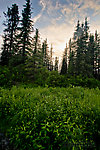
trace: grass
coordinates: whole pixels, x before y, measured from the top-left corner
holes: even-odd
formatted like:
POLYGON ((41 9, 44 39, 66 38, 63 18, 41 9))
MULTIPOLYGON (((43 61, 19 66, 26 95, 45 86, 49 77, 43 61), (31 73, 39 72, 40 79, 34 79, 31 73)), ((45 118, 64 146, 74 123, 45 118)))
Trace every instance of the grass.
POLYGON ((1 109, 0 114, 0 130, 7 133, 7 136, 10 137, 11 143, 14 143, 14 147, 19 150, 43 150, 41 149, 48 150, 62 150, 71 149, 75 150, 82 149, 91 149, 95 150, 100 148, 99 140, 100 138, 100 91, 98 88, 94 89, 83 88, 81 87, 77 87, 59 88, 61 87, 54 88, 50 87, 50 88, 35 87, 19 86, 14 86, 10 89, 6 89, 0 88, 0 105, 1 109))

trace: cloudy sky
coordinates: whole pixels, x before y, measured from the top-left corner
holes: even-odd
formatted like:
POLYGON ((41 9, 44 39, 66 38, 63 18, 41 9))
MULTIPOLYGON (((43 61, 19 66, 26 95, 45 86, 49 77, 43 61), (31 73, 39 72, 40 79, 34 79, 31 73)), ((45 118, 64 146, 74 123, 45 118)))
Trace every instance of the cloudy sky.
MULTIPOLYGON (((89 17, 88 18, 90 29, 90 31, 94 33, 94 32, 97 28, 98 32, 100 32, 100 0, 31 0, 33 11, 32 18, 34 22, 34 28, 38 28, 40 32, 40 34, 43 39, 47 38, 48 39, 48 43, 51 44, 52 43, 55 51, 55 55, 61 56, 64 49, 66 45, 66 42, 68 42, 69 38, 72 37, 75 27, 77 23, 78 19, 82 22, 84 22, 85 17, 89 17)), ((21 12, 25 3, 25 0, 0 0, 0 36, 2 33, 3 28, 2 24, 4 17, 3 12, 7 11, 7 7, 9 7, 14 3, 18 4, 19 6, 20 14, 21 12)))

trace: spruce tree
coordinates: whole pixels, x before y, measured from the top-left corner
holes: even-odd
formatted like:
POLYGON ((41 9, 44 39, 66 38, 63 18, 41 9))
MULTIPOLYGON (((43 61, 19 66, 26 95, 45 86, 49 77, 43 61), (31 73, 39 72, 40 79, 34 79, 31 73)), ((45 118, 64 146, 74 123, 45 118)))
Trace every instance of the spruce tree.
POLYGON ((73 76, 74 74, 75 76, 75 53, 71 50, 69 55, 69 59, 68 70, 68 74, 73 76))
POLYGON ((50 65, 49 64, 50 68, 50 71, 54 70, 53 69, 53 61, 52 57, 53 53, 53 48, 51 43, 50 54, 50 63, 49 61, 50 65))
POLYGON ((31 76, 28 78, 33 79, 34 79, 35 76, 38 72, 40 67, 41 69, 43 67, 42 58, 42 50, 41 46, 39 32, 37 28, 36 31, 32 41, 33 42, 32 45, 32 50, 30 52, 30 56, 29 54, 25 62, 25 66, 27 73, 28 76, 31 76))
POLYGON ((95 55, 96 47, 94 39, 94 36, 90 34, 88 45, 88 50, 86 54, 86 58, 87 70, 87 76, 89 77, 93 77, 95 73, 95 55))
POLYGON ((18 7, 15 3, 13 6, 12 4, 11 15, 11 22, 10 26, 11 24, 11 29, 10 42, 10 51, 12 51, 12 53, 16 53, 16 49, 13 48, 16 48, 16 41, 17 29, 19 22, 19 14, 18 7))
POLYGON ((86 48, 85 43, 85 38, 83 33, 80 38, 78 38, 77 42, 76 55, 76 65, 75 63, 76 67, 76 71, 75 71, 77 75, 82 74, 83 74, 83 73, 85 70, 85 52, 86 48))
POLYGON ((3 42, 4 41, 2 49, 2 53, 1 60, 3 64, 3 60, 7 65, 8 63, 9 58, 13 55, 16 54, 16 37, 17 31, 19 20, 19 15, 18 6, 15 4, 13 4, 11 8, 8 8, 8 11, 5 13, 4 13, 6 20, 3 24, 5 26, 3 40, 4 38, 3 42))
POLYGON ((6 13, 4 13, 4 14, 6 18, 6 22, 4 22, 5 27, 6 25, 6 30, 5 28, 4 33, 6 33, 8 40, 9 48, 9 52, 12 53, 13 53, 14 49, 14 44, 16 36, 17 29, 19 21, 19 15, 18 6, 15 4, 13 4, 11 8, 8 8, 8 12, 6 13))
POLYGON ((58 64, 59 62, 58 57, 55 57, 55 61, 54 70, 57 71, 58 71, 58 64))
POLYGON ((43 41, 42 46, 42 58, 43 66, 45 66, 45 56, 44 58, 45 54, 44 52, 45 48, 45 45, 43 41))
POLYGON ((33 31, 33 27, 32 23, 33 23, 31 19, 31 7, 30 0, 26 0, 26 5, 24 5, 24 10, 22 12, 22 18, 21 22, 20 33, 19 37, 20 39, 18 44, 19 44, 21 55, 22 53, 23 59, 24 60, 26 55, 28 54, 26 53, 30 53, 31 48, 32 44, 31 41, 32 43, 32 39, 30 35, 33 31))
POLYGON ((89 35, 89 28, 88 24, 87 17, 85 19, 84 30, 86 39, 88 39, 89 35))
POLYGON ((9 57, 9 53, 8 48, 9 46, 7 42, 8 40, 7 41, 7 37, 6 33, 3 37, 3 46, 1 50, 2 50, 1 57, 1 63, 0 64, 3 65, 8 65, 9 57))
POLYGON ((41 46, 39 32, 37 28, 36 31, 33 42, 33 55, 34 67, 39 68, 40 66, 41 68, 43 64, 42 59, 42 50, 41 46))
POLYGON ((50 66, 49 61, 49 55, 48 48, 47 39, 43 42, 42 47, 42 52, 43 62, 43 66, 45 66, 49 71, 50 66))
POLYGON ((62 74, 67 74, 67 60, 68 62, 67 58, 67 54, 68 52, 67 43, 66 46, 63 56, 62 64, 61 73, 62 74))
POLYGON ((73 39, 76 40, 81 36, 83 31, 83 27, 81 25, 79 19, 76 26, 76 30, 75 30, 73 39))
POLYGON ((89 28, 87 20, 87 19, 86 17, 84 25, 83 22, 80 28, 81 28, 80 32, 81 31, 76 41, 75 52, 76 52, 75 56, 76 54, 75 70, 75 74, 77 75, 81 74, 83 75, 87 75, 88 66, 87 61, 86 62, 88 55, 87 57, 88 53, 88 47, 89 33, 89 28))
POLYGON ((96 78, 100 79, 100 35, 97 34, 97 31, 95 34, 95 42, 96 46, 95 55, 95 74, 96 78))

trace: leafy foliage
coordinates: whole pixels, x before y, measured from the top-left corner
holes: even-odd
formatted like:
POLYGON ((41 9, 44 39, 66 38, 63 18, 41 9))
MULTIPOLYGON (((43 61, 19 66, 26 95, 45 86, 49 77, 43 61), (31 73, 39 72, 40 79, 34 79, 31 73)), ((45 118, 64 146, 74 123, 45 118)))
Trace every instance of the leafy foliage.
POLYGON ((40 88, 42 87, 34 88, 28 88, 26 85, 18 87, 14 86, 9 90, 7 89, 0 88, 0 109, 1 107, 0 116, 0 121, 1 129, 7 132, 8 136, 10 137, 11 141, 14 145, 14 147, 20 150, 24 150, 29 149, 29 150, 36 149, 41 149, 39 150, 46 149, 50 150, 56 149, 60 150, 69 149, 69 150, 74 149, 90 149, 90 148, 94 149, 100 148, 100 143, 96 140, 100 138, 100 99, 100 91, 98 88, 94 89, 85 89, 80 87, 68 88, 40 88))
POLYGON ((11 87, 11 86, 16 84, 25 82, 26 80, 25 72, 26 74, 24 67, 24 65, 22 64, 20 65, 16 65, 18 66, 11 68, 6 67, 8 66, 0 66, 0 86, 5 87, 11 87))
POLYGON ((61 75, 56 71, 48 71, 46 67, 36 69, 30 70, 32 69, 31 67, 26 70, 25 65, 21 64, 20 64, 16 66, 16 63, 20 62, 22 60, 18 55, 14 61, 10 61, 10 67, 4 66, 0 66, 0 85, 3 86, 9 87, 14 85, 23 83, 28 84, 32 84, 32 86, 41 86, 46 87, 44 86, 51 87, 62 87, 79 86, 91 88, 100 88, 100 81, 95 79, 96 78, 91 78, 85 77, 81 75, 79 76, 75 76, 61 75), (11 67, 13 63, 13 68, 11 67))

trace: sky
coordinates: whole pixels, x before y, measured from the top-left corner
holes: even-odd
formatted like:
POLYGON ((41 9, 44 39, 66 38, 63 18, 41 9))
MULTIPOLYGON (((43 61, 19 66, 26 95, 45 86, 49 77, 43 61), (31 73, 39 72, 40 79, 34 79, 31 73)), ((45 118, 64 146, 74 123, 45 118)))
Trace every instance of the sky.
MULTIPOLYGON (((97 30, 99 34, 100 30, 100 0, 31 0, 32 6, 32 19, 34 22, 34 28, 38 28, 40 32, 40 35, 43 41, 46 37, 50 48, 51 43, 53 45, 54 55, 57 56, 61 57, 65 47, 66 47, 66 42, 68 42, 71 37, 72 37, 75 30, 75 26, 76 26, 78 20, 80 20, 81 23, 84 22, 86 16, 88 19, 88 20, 90 28, 90 32, 94 33, 96 29, 97 30)), ((3 13, 7 11, 7 7, 9 7, 13 4, 15 3, 18 4, 20 13, 21 14, 23 7, 24 3, 25 5, 25 0, 0 0, 0 43, 2 43, 1 36, 3 34, 3 30, 4 28, 2 24, 5 19, 3 13)))

